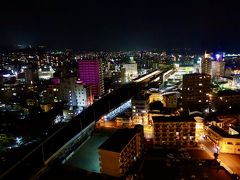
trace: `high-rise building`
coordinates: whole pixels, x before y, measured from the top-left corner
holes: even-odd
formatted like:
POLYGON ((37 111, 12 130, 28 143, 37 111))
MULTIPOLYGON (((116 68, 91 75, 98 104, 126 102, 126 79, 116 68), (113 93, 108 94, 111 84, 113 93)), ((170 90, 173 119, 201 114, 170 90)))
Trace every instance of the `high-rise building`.
POLYGON ((212 62, 211 66, 212 64, 211 73, 212 78, 222 76, 224 76, 224 72, 225 62, 223 61, 212 61, 212 62))
POLYGON ((201 73, 203 73, 211 75, 212 59, 210 55, 210 54, 205 53, 204 57, 201 62, 201 73))
POLYGON ((78 61, 78 75, 81 80, 86 85, 91 87, 92 93, 94 97, 98 97, 104 94, 103 74, 101 63, 101 60, 99 59, 92 59, 82 60, 82 59, 78 61))
POLYGON ((211 88, 211 76, 207 74, 185 74, 183 77, 183 78, 182 99, 184 107, 192 107, 193 105, 197 105, 197 107, 201 107, 205 106, 209 104, 211 88))
POLYGON ((137 64, 133 59, 133 57, 131 57, 130 60, 130 62, 122 65, 122 82, 125 83, 130 81, 138 77, 137 64))
POLYGON ((67 102, 69 107, 73 107, 74 106, 79 108, 82 109, 92 104, 92 97, 90 88, 84 85, 81 81, 76 79, 76 77, 71 77, 69 78, 64 78, 61 80, 60 87, 60 95, 63 101, 67 102))
POLYGON ((133 119, 138 120, 136 121, 140 120, 142 121, 142 125, 143 124, 147 123, 147 117, 149 109, 149 98, 150 94, 140 93, 136 95, 132 98, 132 115, 133 119))

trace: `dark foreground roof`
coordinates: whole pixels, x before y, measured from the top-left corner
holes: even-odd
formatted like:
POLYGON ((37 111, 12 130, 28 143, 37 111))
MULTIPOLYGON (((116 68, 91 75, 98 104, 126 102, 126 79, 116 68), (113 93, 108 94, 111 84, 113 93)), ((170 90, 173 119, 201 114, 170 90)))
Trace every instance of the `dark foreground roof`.
POLYGON ((136 133, 136 129, 130 129, 127 128, 123 129, 119 129, 108 139, 101 145, 100 146, 98 149, 111 151, 116 152, 121 152, 124 148, 135 135, 136 133))

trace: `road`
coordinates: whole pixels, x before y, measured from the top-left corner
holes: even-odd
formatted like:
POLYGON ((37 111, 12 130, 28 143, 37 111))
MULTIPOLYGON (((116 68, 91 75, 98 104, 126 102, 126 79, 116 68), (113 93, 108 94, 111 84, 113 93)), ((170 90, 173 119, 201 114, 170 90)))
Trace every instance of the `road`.
MULTIPOLYGON (((235 173, 239 175, 240 177, 240 155, 232 154, 223 153, 219 153, 218 160, 224 168, 228 170, 230 173, 235 174, 235 173)), ((214 152, 216 152, 216 148, 214 148, 213 144, 210 140, 206 139, 204 140, 201 141, 201 142, 208 152, 213 156, 214 152)))

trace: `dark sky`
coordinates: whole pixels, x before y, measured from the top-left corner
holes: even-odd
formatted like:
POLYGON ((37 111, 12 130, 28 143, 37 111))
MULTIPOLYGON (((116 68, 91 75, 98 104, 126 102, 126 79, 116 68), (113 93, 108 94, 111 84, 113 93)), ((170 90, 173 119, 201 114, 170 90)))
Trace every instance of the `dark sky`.
POLYGON ((23 0, 11 1, 9 0, 5 2, 0 1, 0 46, 14 45, 19 44, 43 44, 53 48, 71 48, 89 50, 136 50, 156 48, 174 48, 178 47, 182 48, 187 47, 207 49, 240 49, 240 12, 237 0, 233 1, 229 0, 224 1, 218 0, 215 1, 211 0, 148 0, 127 0, 75 0, 61 0, 57 1, 51 0, 33 0, 29 1, 23 0))

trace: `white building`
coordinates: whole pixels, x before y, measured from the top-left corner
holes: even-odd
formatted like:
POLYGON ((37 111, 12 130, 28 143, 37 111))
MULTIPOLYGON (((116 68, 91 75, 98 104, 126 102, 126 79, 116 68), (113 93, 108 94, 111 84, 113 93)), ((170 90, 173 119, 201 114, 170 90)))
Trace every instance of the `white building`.
POLYGON ((90 105, 91 103, 92 105, 92 97, 91 93, 90 88, 86 87, 80 80, 76 80, 76 77, 71 77, 69 78, 64 78, 61 80, 60 87, 60 95, 63 101, 67 102, 68 106, 71 107, 76 106, 81 109, 90 105))
POLYGON ((122 78, 122 82, 128 82, 138 77, 137 64, 133 59, 132 57, 130 63, 124 64, 122 66, 122 70, 123 74, 122 78))
POLYGON ((44 67, 39 69, 38 72, 38 77, 39 79, 43 79, 47 80, 54 77, 53 76, 53 75, 55 72, 52 68, 51 66, 44 66, 44 67))

